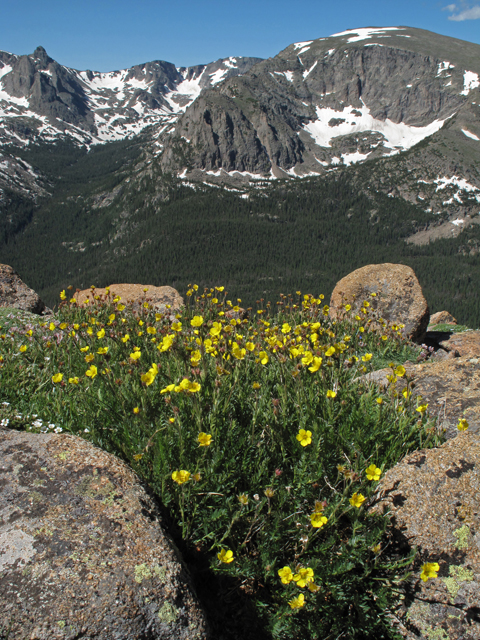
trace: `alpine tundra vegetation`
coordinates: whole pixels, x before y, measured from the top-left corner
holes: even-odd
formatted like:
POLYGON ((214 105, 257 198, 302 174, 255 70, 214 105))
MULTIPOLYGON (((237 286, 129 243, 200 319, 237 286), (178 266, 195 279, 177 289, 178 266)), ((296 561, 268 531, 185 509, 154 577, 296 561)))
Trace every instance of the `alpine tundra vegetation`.
POLYGON ((209 560, 211 570, 234 581, 230 584, 251 597, 263 626, 275 638, 336 638, 341 633, 353 638, 396 638, 397 610, 412 580, 436 578, 437 563, 408 553, 383 516, 370 512, 379 478, 409 452, 441 443, 442 435, 428 416, 428 408, 412 395, 403 361, 416 358, 421 350, 403 337, 402 326, 379 319, 366 299, 358 313, 346 304, 342 318, 332 321, 323 296, 297 293, 259 309, 251 318, 240 319, 240 300, 231 301, 222 285, 203 290, 194 284, 187 291, 184 311, 156 313, 145 290, 143 302, 136 310, 108 291, 99 296, 93 286, 87 304, 79 305, 74 294, 61 291, 59 308, 53 317, 23 322, 6 308, 1 336, 2 426, 42 433, 54 431, 76 434, 119 456, 149 483, 171 514, 172 524, 188 549, 209 560), (367 390, 361 376, 388 363, 394 370, 390 385, 383 391, 372 385, 367 390), (398 381, 403 381, 403 393, 396 392, 398 381))

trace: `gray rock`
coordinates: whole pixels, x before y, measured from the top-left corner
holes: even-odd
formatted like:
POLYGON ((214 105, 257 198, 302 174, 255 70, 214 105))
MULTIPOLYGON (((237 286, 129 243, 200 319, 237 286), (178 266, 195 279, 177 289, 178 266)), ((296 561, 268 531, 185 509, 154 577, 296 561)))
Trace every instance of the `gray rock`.
POLYGON ((51 313, 51 310, 47 308, 36 292, 25 285, 16 271, 8 265, 0 264, 0 307, 12 307, 35 314, 44 315, 51 313))
POLYGON ((418 451, 408 456, 385 474, 378 487, 377 502, 374 511, 385 511, 390 517, 394 534, 411 548, 417 547, 418 559, 411 578, 410 598, 406 599, 400 613, 401 623, 398 628, 407 639, 474 640, 480 637, 480 624, 477 614, 480 604, 480 551, 478 533, 480 522, 478 507, 480 448, 480 438, 478 434, 463 433, 437 449, 418 451), (438 576, 424 582, 420 578, 421 568, 424 562, 439 563, 438 576))
POLYGON ((3 632, 10 626, 9 640, 44 640, 80 638, 102 640, 166 639, 199 640, 207 637, 206 623, 189 581, 189 577, 172 543, 162 530, 159 510, 132 470, 113 456, 98 449, 79 437, 61 434, 37 434, 0 430, 0 603, 3 632))

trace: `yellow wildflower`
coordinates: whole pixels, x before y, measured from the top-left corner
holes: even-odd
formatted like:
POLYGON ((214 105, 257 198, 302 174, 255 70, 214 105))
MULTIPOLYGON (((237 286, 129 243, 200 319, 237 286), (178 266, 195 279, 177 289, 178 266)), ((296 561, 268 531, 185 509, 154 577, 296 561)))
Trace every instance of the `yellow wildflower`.
POLYGON ((194 316, 191 321, 191 326, 196 327, 200 327, 203 323, 204 320, 202 316, 194 316))
POLYGON ((242 360, 245 358, 246 354, 246 349, 244 348, 240 348, 238 344, 234 343, 232 350, 232 352, 233 356, 237 359, 242 360))
POLYGON ((218 559, 223 563, 228 564, 232 562, 233 562, 234 558, 233 553, 231 550, 221 549, 221 550, 217 555, 218 559))
POLYGON ((422 565, 422 571, 420 577, 425 583, 429 579, 437 578, 437 575, 440 568, 438 563, 434 562, 435 563, 428 563, 428 562, 422 565))
POLYGON ((208 434, 204 432, 200 432, 197 439, 199 443, 199 446, 210 446, 212 438, 212 435, 208 434))
POLYGON ((201 359, 201 354, 199 350, 192 351, 190 361, 193 366, 197 366, 199 363, 201 359))
POLYGON ((258 358, 256 361, 256 362, 260 362, 262 365, 266 365, 269 361, 269 359, 268 355, 265 351, 261 351, 259 354, 258 358))
POLYGON ((382 472, 380 468, 376 467, 376 464, 372 464, 366 469, 366 473, 368 480, 378 481, 380 478, 382 472))
POLYGON ((212 325, 211 329, 210 327, 210 334, 215 337, 219 335, 221 333, 222 327, 221 323, 217 322, 214 322, 212 325))
POLYGON ((156 364, 152 362, 152 367, 148 370, 149 371, 141 376, 141 381, 147 385, 145 386, 150 386, 154 381, 158 373, 158 368, 156 364))
POLYGON ((292 609, 299 609, 303 607, 305 603, 305 597, 303 593, 301 593, 296 597, 294 598, 290 601, 288 603, 292 609))
POLYGON ((332 399, 336 397, 337 393, 335 391, 331 390, 327 390, 326 396, 328 397, 326 398, 332 398, 332 399))
POLYGON ((191 473, 185 470, 180 470, 178 471, 174 471, 171 476, 172 478, 176 483, 180 485, 187 482, 190 478, 191 473))
POLYGON ((316 528, 320 528, 324 526, 328 521, 327 517, 323 516, 324 515, 320 512, 314 512, 310 517, 310 521, 313 527, 316 528))
POLYGON ((298 434, 297 434, 296 438, 303 447, 307 446, 307 445, 311 444, 312 440, 312 432, 309 430, 300 429, 298 434))
POLYGON ((89 369, 87 370, 85 375, 93 379, 97 374, 97 368, 95 365, 91 365, 89 369))
POLYGON ((133 360, 138 360, 141 356, 141 352, 142 351, 138 350, 131 353, 130 353, 129 357, 133 360))
POLYGON ((313 373, 319 370, 319 369, 322 364, 322 358, 320 357, 314 357, 312 366, 309 367, 309 371, 313 373))
POLYGON ((291 567, 285 566, 282 569, 278 570, 278 574, 281 579, 282 584, 289 584, 293 579, 293 573, 290 568, 291 567))
POLYGON ((312 353, 308 351, 307 351, 302 359, 302 363, 305 367, 306 366, 310 365, 313 361, 314 358, 312 353))
POLYGON ((458 422, 457 429, 460 431, 464 431, 468 429, 469 425, 466 419, 459 419, 459 424, 458 422))
POLYGON ((52 376, 52 382, 55 383, 61 382, 63 378, 63 374, 62 373, 58 373, 52 376))
POLYGON ((312 582, 314 578, 314 573, 313 569, 309 568, 300 568, 297 574, 294 574, 293 579, 296 583, 298 587, 303 588, 310 582, 312 582))
POLYGON ((360 493, 355 492, 349 500, 351 505, 357 508, 360 508, 365 500, 367 499, 360 493))

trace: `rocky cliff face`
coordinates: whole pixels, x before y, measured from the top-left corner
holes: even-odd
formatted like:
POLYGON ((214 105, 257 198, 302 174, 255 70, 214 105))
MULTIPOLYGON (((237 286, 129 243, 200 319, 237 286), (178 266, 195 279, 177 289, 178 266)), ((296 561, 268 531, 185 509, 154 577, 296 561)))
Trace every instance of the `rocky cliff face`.
MULTIPOLYGON (((230 182, 258 184, 261 179, 314 176, 371 160, 378 160, 366 174, 359 166, 358 188, 381 191, 420 205, 424 210, 440 215, 434 237, 452 237, 478 219, 480 199, 480 46, 407 26, 351 30, 316 40, 292 44, 272 59, 232 58, 188 68, 177 68, 170 62, 156 61, 109 73, 73 70, 57 63, 40 47, 26 57, 0 51, 0 151, 0 188, 8 186, 32 198, 42 194, 45 184, 38 172, 16 158, 15 149, 20 145, 69 139, 80 145, 99 144, 143 134, 141 162, 132 181, 140 184, 146 173, 151 179, 168 172, 188 181, 230 182)), ((413 242, 428 242, 432 235, 414 237, 413 242)))
POLYGON ((150 125, 155 124, 164 129, 174 122, 178 116, 201 92, 226 78, 245 72, 260 60, 256 58, 230 58, 212 63, 188 68, 177 68, 170 62, 154 61, 123 70, 106 73, 74 70, 59 64, 50 58, 43 47, 38 47, 32 55, 18 56, 0 51, 0 144, 19 144, 31 141, 55 141, 66 136, 81 144, 92 144, 121 139, 137 134, 150 125))
POLYGON ((273 58, 262 62, 240 77, 227 79, 221 84, 208 90, 180 116, 173 132, 160 136, 164 145, 162 164, 165 169, 174 167, 176 158, 172 151, 176 138, 185 139, 192 150, 189 156, 192 166, 207 171, 270 173, 277 177, 321 173, 336 166, 394 154, 409 149, 428 137, 437 134, 455 117, 455 128, 463 142, 480 140, 479 96, 480 46, 464 43, 416 29, 403 28, 354 30, 330 37, 292 45, 273 58))

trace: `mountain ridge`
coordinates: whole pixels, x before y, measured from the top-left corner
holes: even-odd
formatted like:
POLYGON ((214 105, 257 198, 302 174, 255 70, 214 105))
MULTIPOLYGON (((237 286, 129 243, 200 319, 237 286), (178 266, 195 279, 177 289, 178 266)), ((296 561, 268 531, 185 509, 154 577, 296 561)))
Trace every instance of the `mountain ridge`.
POLYGON ((146 279, 155 268, 173 283, 187 283, 197 277, 189 270, 201 263, 202 282, 210 283, 210 273, 223 273, 238 295, 276 295, 279 286, 311 286, 312 280, 332 281, 332 271, 362 267, 368 260, 405 261, 426 278, 433 300, 442 300, 448 290, 463 297, 453 311, 459 318, 480 313, 476 297, 467 287, 476 272, 480 247, 480 46, 409 27, 370 27, 350 30, 325 38, 293 43, 268 60, 231 58, 186 69, 159 60, 116 72, 74 71, 53 62, 43 48, 24 58, 0 58, 0 200, 0 249, 24 273, 39 268, 43 274, 29 276, 37 289, 51 288, 63 277, 87 287, 97 271, 105 281, 128 277, 146 279), (337 248, 337 223, 348 242, 376 246, 367 252, 347 243, 337 248), (5 66, 16 62, 30 72, 9 77, 5 66), (46 115, 34 113, 27 99, 31 95, 46 115), (297 232, 305 238, 295 241, 295 256, 290 245, 297 232), (270 247, 262 232, 279 245, 270 247), (69 111, 70 123, 57 117, 69 111), (306 252, 307 237, 316 245, 306 252), (49 128, 57 126, 57 133, 48 138, 49 128), (50 265, 51 246, 58 247, 50 265), (67 87, 80 87, 74 96, 67 87), (325 207, 315 198, 327 198, 325 207))

